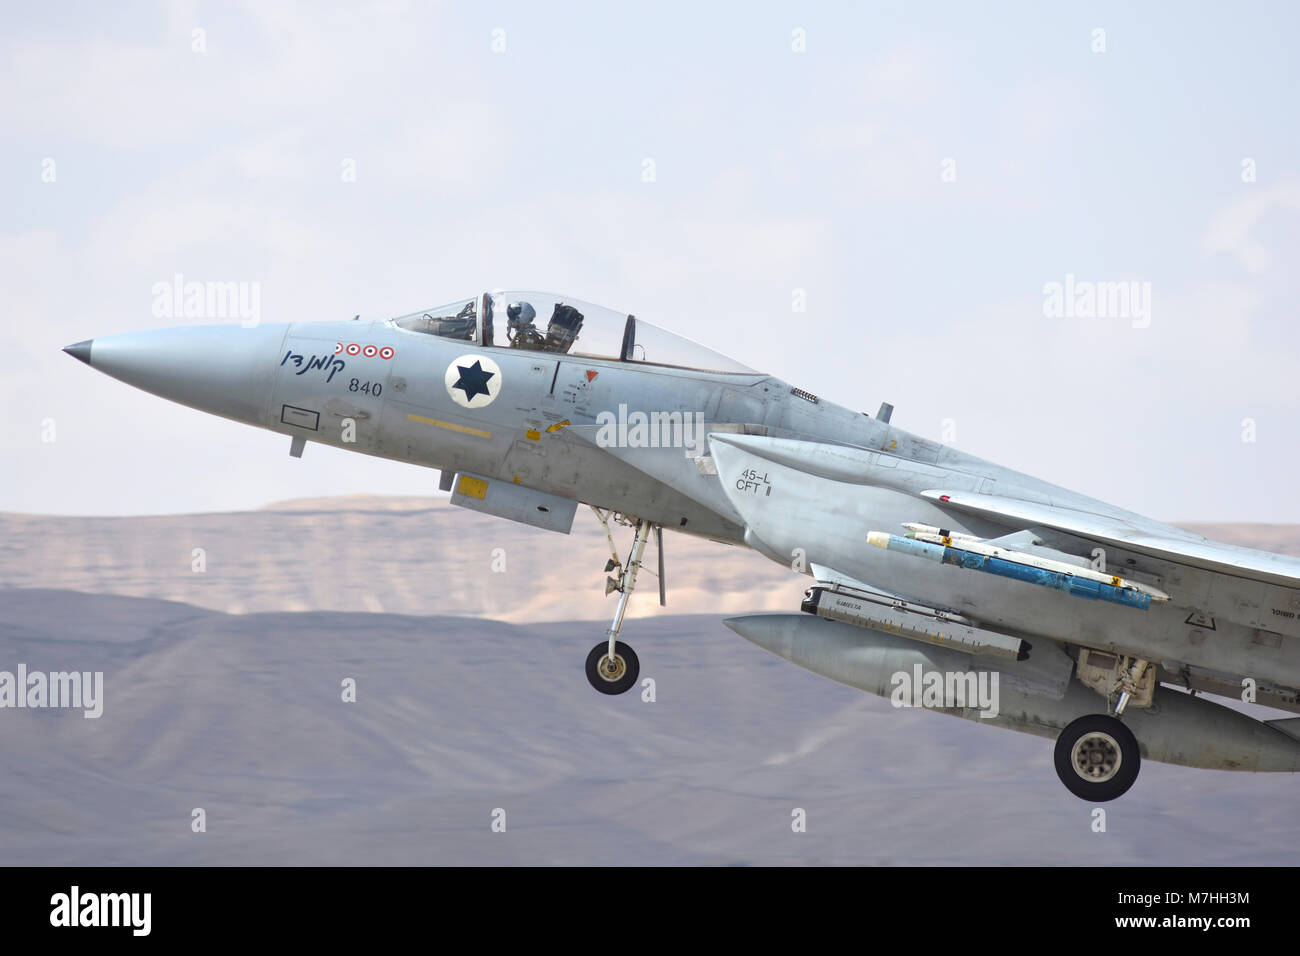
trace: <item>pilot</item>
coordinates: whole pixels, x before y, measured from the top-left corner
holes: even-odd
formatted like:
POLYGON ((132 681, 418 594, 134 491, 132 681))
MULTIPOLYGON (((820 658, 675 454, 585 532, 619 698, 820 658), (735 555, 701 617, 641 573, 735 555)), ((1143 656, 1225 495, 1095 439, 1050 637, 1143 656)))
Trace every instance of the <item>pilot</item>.
POLYGON ((534 321, 536 314, 534 307, 526 301, 511 302, 507 307, 507 337, 514 348, 539 349, 545 337, 535 328, 534 321))

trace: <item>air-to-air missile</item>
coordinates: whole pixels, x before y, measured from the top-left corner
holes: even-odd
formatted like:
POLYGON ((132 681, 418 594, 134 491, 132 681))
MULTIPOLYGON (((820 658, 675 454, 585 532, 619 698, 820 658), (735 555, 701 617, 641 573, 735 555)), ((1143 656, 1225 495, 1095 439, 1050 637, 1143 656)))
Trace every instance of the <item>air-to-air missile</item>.
POLYGON ((921 525, 907 525, 914 529, 904 536, 873 530, 867 536, 868 543, 884 549, 1059 590, 1075 596, 1101 600, 1145 610, 1152 603, 1169 601, 1169 596, 1158 589, 1090 568, 1003 548, 969 535, 954 535, 942 529, 921 525))

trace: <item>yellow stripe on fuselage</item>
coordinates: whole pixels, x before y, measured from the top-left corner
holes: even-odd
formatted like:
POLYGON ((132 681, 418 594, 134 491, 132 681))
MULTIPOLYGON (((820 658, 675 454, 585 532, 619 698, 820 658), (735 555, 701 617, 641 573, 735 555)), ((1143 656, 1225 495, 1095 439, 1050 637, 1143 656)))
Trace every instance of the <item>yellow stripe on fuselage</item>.
POLYGON ((485 438, 492 438, 492 433, 487 431, 421 416, 409 412, 406 417, 411 421, 485 438))

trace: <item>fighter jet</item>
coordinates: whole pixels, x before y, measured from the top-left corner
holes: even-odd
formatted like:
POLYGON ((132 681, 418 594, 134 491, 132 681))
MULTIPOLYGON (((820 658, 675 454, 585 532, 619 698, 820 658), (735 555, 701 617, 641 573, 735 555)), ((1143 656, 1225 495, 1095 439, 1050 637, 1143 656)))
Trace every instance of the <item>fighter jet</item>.
POLYGON ((455 505, 560 533, 570 532, 580 503, 593 509, 610 542, 605 592, 618 594, 611 625, 586 658, 586 678, 601 694, 623 694, 639 682, 639 659, 620 634, 650 539, 656 539, 661 603, 664 599, 662 528, 752 549, 812 579, 801 606, 788 614, 745 615, 723 622, 749 641, 817 674, 891 699, 984 724, 1055 739, 1055 771, 1069 791, 1093 803, 1115 799, 1134 785, 1142 759, 1220 770, 1300 771, 1300 717, 1262 720, 1201 696, 1208 693, 1300 714, 1300 560, 1219 544, 895 428, 888 403, 873 416, 841 406, 623 312, 539 291, 494 291, 386 320, 204 326, 127 333, 81 342, 65 350, 94 369, 168 400, 288 436, 293 457, 313 442, 433 468, 455 505), (613 537, 619 525, 631 530, 631 544, 621 558, 613 537))

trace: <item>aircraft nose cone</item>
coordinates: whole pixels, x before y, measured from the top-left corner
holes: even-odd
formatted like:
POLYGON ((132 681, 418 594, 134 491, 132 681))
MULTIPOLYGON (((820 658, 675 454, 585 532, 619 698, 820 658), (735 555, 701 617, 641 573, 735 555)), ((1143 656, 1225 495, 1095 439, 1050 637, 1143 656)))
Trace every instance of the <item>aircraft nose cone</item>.
POLYGON ((100 372, 154 395, 219 416, 253 424, 263 424, 285 326, 257 326, 249 329, 233 326, 200 326, 132 332, 102 337, 73 345, 65 350, 100 372))
POLYGON ((63 351, 86 364, 91 366, 91 353, 94 340, 87 340, 65 347, 63 351))

